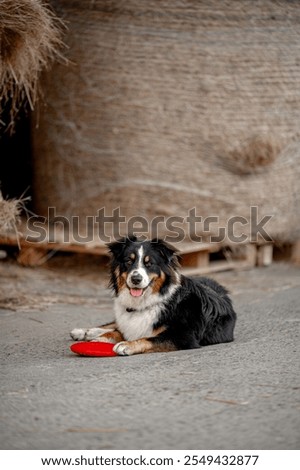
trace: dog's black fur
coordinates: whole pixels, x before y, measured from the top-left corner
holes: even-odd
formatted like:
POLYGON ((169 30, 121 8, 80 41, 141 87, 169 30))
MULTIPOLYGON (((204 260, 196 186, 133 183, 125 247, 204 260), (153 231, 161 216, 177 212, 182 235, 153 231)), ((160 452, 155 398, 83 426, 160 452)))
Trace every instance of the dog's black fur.
POLYGON ((177 349, 186 349, 197 348, 207 345, 234 341, 233 333, 236 319, 236 315, 233 309, 231 301, 225 288, 213 280, 206 278, 202 278, 192 279, 181 275, 181 285, 177 292, 174 294, 166 306, 156 327, 163 325, 167 325, 167 329, 164 335, 174 343, 177 349))
POLYGON ((175 248, 161 240, 141 241, 134 237, 128 237, 108 245, 111 256, 111 273, 110 284, 115 295, 115 322, 88 330, 76 329, 71 333, 72 338, 116 343, 113 350, 121 355, 128 355, 147 352, 159 352, 198 348, 208 345, 233 341, 233 335, 236 319, 236 315, 226 289, 215 281, 204 277, 194 278, 187 277, 179 273, 179 263, 175 248))
MULTIPOLYGON (((154 273, 159 276, 163 273, 164 281, 160 288, 159 294, 162 298, 167 295, 171 287, 177 284, 179 285, 171 296, 162 302, 161 308, 157 320, 153 325, 153 331, 162 330, 156 337, 151 337, 151 341, 158 350, 163 350, 162 345, 169 345, 171 349, 186 349, 197 348, 207 345, 233 341, 233 335, 236 319, 236 315, 226 289, 215 281, 207 278, 190 278, 182 275, 178 276, 178 259, 175 248, 161 240, 154 240, 140 243, 136 238, 128 238, 108 245, 112 254, 111 269, 111 285, 117 297, 119 295, 118 276, 126 274, 135 269, 135 264, 127 264, 129 254, 143 245, 145 255, 149 256, 152 262, 150 266, 146 267, 149 274, 154 273)), ((142 316, 143 311, 139 311, 142 316)))

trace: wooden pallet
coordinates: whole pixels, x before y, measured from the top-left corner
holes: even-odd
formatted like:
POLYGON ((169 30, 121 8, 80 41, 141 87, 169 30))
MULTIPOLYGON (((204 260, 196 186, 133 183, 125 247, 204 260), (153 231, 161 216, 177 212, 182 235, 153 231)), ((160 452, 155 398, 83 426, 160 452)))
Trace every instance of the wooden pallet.
POLYGON ((17 259, 19 263, 25 266, 36 266, 42 264, 47 259, 49 252, 69 252, 95 255, 102 256, 108 256, 107 249, 105 244, 94 245, 57 242, 51 242, 47 241, 39 242, 32 242, 28 241, 22 236, 11 235, 9 236, 0 236, 0 245, 5 246, 19 246, 19 253, 17 259))
MULTIPOLYGON (((182 243, 177 247, 181 258, 182 272, 186 275, 199 275, 212 273, 229 270, 240 270, 253 268, 255 266, 269 266, 272 262, 272 253, 273 248, 272 244, 259 245, 253 244, 245 244, 226 246, 216 243, 182 243)), ((66 243, 59 241, 52 242, 52 241, 35 242, 27 241, 24 236, 17 237, 14 233, 9 236, 0 237, 0 245, 5 246, 19 246, 19 253, 17 259, 20 264, 24 266, 37 266, 43 264, 49 258, 49 254, 60 251, 95 255, 104 257, 108 256, 107 248, 104 243, 97 242, 92 244, 66 243)))
POLYGON ((292 245, 291 256, 291 260, 294 264, 299 265, 300 265, 300 240, 296 242, 292 245))
POLYGON ((238 245, 238 249, 227 246, 225 247, 219 244, 210 244, 199 243, 180 248, 182 270, 183 274, 190 276, 206 274, 230 270, 240 270, 253 268, 257 262, 257 247, 253 244, 238 245))

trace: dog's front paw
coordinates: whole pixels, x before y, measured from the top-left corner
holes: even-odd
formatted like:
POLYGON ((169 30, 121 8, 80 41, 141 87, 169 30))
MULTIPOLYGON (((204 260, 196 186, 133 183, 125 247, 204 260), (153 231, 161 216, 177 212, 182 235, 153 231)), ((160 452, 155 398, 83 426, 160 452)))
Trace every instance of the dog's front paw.
POLYGON ((85 335, 87 330, 86 329, 76 328, 77 329, 73 329, 70 333, 71 338, 76 341, 81 341, 85 339, 85 335))
POLYGON ((114 346, 113 351, 119 355, 121 355, 125 356, 134 354, 134 352, 129 341, 123 341, 118 343, 114 346))
POLYGON ((112 329, 106 329, 98 327, 94 328, 84 329, 76 328, 78 329, 73 329, 70 334, 73 340, 78 341, 101 341, 100 336, 108 332, 113 331, 112 329))

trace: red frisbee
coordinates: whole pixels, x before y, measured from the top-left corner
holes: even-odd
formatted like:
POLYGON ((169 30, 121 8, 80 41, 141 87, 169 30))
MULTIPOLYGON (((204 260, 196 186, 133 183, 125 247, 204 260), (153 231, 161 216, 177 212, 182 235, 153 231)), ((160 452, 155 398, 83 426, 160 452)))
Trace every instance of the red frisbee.
POLYGON ((70 347, 71 351, 79 355, 84 356, 103 357, 114 356, 118 356, 113 350, 114 344, 110 343, 100 342, 79 342, 71 345, 70 347))

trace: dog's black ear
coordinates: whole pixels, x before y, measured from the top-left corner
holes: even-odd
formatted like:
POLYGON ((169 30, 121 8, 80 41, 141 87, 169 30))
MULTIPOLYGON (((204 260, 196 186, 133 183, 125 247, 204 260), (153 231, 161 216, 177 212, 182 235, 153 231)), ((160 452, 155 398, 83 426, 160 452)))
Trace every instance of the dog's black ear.
POLYGON ((132 242, 134 243, 138 241, 137 237, 133 234, 128 234, 126 238, 126 242, 124 242, 128 244, 132 242))
POLYGON ((157 238, 151 240, 151 244, 158 249, 164 259, 168 263, 172 264, 174 267, 178 267, 179 263, 178 260, 177 251, 175 247, 161 239, 157 238))
POLYGON ((124 251, 126 244, 126 237, 123 238, 118 240, 107 244, 106 245, 111 255, 115 258, 119 258, 122 254, 124 251))
POLYGON ((107 244, 106 246, 107 246, 109 251, 115 258, 119 258, 123 253, 125 248, 129 243, 137 241, 137 237, 129 235, 131 236, 124 237, 116 241, 107 244))

